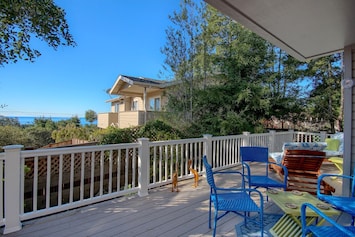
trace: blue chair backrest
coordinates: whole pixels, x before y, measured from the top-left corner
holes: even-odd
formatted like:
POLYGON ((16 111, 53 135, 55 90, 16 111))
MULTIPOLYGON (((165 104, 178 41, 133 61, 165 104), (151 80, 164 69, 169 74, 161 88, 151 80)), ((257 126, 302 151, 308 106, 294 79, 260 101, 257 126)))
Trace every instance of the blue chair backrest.
POLYGON ((254 147, 251 146, 247 147, 240 147, 240 151, 241 157, 242 162, 248 162, 246 161, 255 162, 268 162, 268 148, 266 147, 254 147))
POLYGON ((215 183, 214 181, 212 168, 210 164, 208 163, 207 158, 206 156, 203 156, 203 162, 205 167, 206 173, 206 175, 207 181, 211 188, 215 189, 216 185, 215 187, 215 183))

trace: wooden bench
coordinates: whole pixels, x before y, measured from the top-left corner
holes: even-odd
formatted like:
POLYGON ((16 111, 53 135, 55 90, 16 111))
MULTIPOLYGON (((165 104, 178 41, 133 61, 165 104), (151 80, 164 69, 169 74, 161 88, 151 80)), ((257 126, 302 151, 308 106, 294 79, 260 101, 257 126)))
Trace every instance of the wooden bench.
MULTIPOLYGON (((288 168, 288 185, 287 190, 295 190, 304 191, 314 195, 316 195, 318 177, 320 174, 320 169, 322 164, 326 157, 326 153, 321 151, 307 150, 285 150, 281 163, 283 165, 288 168)), ((329 194, 335 192, 335 188, 333 187, 325 181, 322 181, 321 187, 322 193, 329 194)), ((283 171, 277 166, 271 164, 271 167, 282 179, 283 175, 283 171)))

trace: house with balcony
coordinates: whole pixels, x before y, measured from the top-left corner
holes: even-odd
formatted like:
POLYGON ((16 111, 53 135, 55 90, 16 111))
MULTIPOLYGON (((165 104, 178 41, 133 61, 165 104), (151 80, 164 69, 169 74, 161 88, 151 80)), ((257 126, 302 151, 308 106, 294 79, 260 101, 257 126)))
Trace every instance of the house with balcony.
POLYGON ((120 128, 125 128, 133 126, 143 125, 148 121, 156 119, 162 112, 167 102, 167 97, 165 96, 166 88, 172 86, 172 82, 168 81, 152 79, 150 78, 126 76, 124 75, 119 75, 113 85, 108 91, 109 95, 114 95, 115 97, 105 102, 112 104, 110 112, 103 113, 99 113, 97 126, 101 128, 106 128, 110 126, 114 126, 120 128))

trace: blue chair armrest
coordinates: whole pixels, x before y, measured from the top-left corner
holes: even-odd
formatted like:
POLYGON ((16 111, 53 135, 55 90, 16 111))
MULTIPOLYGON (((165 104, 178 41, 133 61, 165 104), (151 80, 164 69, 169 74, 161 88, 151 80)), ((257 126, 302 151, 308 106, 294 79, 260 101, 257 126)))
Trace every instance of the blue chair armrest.
POLYGON ((240 174, 242 177, 243 175, 241 172, 237 171, 214 171, 213 174, 240 174))
POLYGON ((328 177, 332 176, 333 177, 337 177, 345 179, 353 179, 353 177, 348 175, 340 174, 321 174, 319 177, 319 179, 323 179, 324 177, 328 177))
MULTIPOLYGON (((242 163, 242 172, 244 177, 246 176, 248 181, 251 179, 251 174, 250 167, 247 163, 243 162, 242 163), (245 173, 245 168, 246 170, 246 175, 245 173)), ((251 182, 247 182, 250 189, 251 185, 250 187, 250 183, 251 182)), ((245 180, 245 178, 242 179, 245 180)))
MULTIPOLYGON (((326 194, 322 194, 321 191, 321 187, 323 179, 327 177, 333 177, 340 178, 344 180, 345 179, 353 180, 355 178, 353 177, 348 175, 340 174, 322 174, 318 177, 317 184, 317 195, 318 197, 327 196, 326 194)), ((354 194, 354 190, 352 187, 352 191, 351 196, 353 196, 354 198, 355 192, 354 194)), ((354 185, 353 183, 352 185, 354 185)))
MULTIPOLYGON (((306 222, 306 208, 309 208, 313 210, 318 216, 322 218, 330 224, 335 228, 341 232, 350 236, 353 236, 354 233, 348 230, 343 226, 342 226, 335 221, 331 218, 326 215, 320 210, 313 205, 309 203, 303 203, 301 207, 301 216, 302 232, 302 236, 308 236, 306 235, 310 232, 309 227, 306 222)), ((327 234, 325 233, 324 233, 325 235, 327 234)))
POLYGON ((284 181, 282 182, 287 183, 288 177, 288 171, 287 167, 281 164, 278 164, 273 162, 269 162, 269 164, 271 164, 281 167, 283 169, 284 177, 284 181))
POLYGON ((280 164, 273 162, 268 162, 268 164, 270 164, 278 166, 282 168, 284 173, 285 179, 286 180, 287 180, 288 172, 288 171, 287 167, 281 164, 280 164))
MULTIPOLYGON (((287 187, 288 173, 288 169, 284 165, 275 163, 273 162, 266 162, 266 165, 269 166, 271 164, 273 164, 282 168, 284 173, 283 178, 283 183, 287 185, 284 187, 285 191, 287 187)), ((247 180, 251 180, 251 169, 248 163, 242 162, 243 172, 244 176, 246 176, 247 180), (246 170, 247 172, 244 171, 246 170), (244 174, 247 173, 246 175, 244 174)), ((249 188, 251 187, 250 184, 250 182, 246 182, 249 184, 249 188)), ((267 177, 268 175, 268 170, 266 173, 267 177)))

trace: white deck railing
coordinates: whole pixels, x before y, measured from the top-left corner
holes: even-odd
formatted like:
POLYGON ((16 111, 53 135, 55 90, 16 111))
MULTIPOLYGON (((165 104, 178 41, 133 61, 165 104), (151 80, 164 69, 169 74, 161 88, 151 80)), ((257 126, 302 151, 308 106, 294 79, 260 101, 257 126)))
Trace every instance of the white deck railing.
POLYGON ((147 138, 140 138, 138 143, 46 149, 23 151, 21 145, 4 146, 5 153, 0 153, 0 178, 4 181, 0 183, 0 226, 5 226, 4 234, 13 232, 21 229, 21 221, 51 214, 122 196, 136 194, 143 196, 148 195, 148 189, 172 183, 172 174, 178 169, 178 180, 188 179, 193 177, 189 170, 188 160, 193 160, 193 168, 201 174, 203 170, 201 159, 203 155, 207 155, 209 161, 215 169, 223 169, 237 165, 240 161, 239 150, 241 146, 267 146, 270 152, 281 151, 283 142, 322 141, 328 136, 324 133, 276 132, 272 131, 264 134, 256 134, 244 133, 240 135, 215 137, 207 135, 201 138, 150 142, 147 138))

